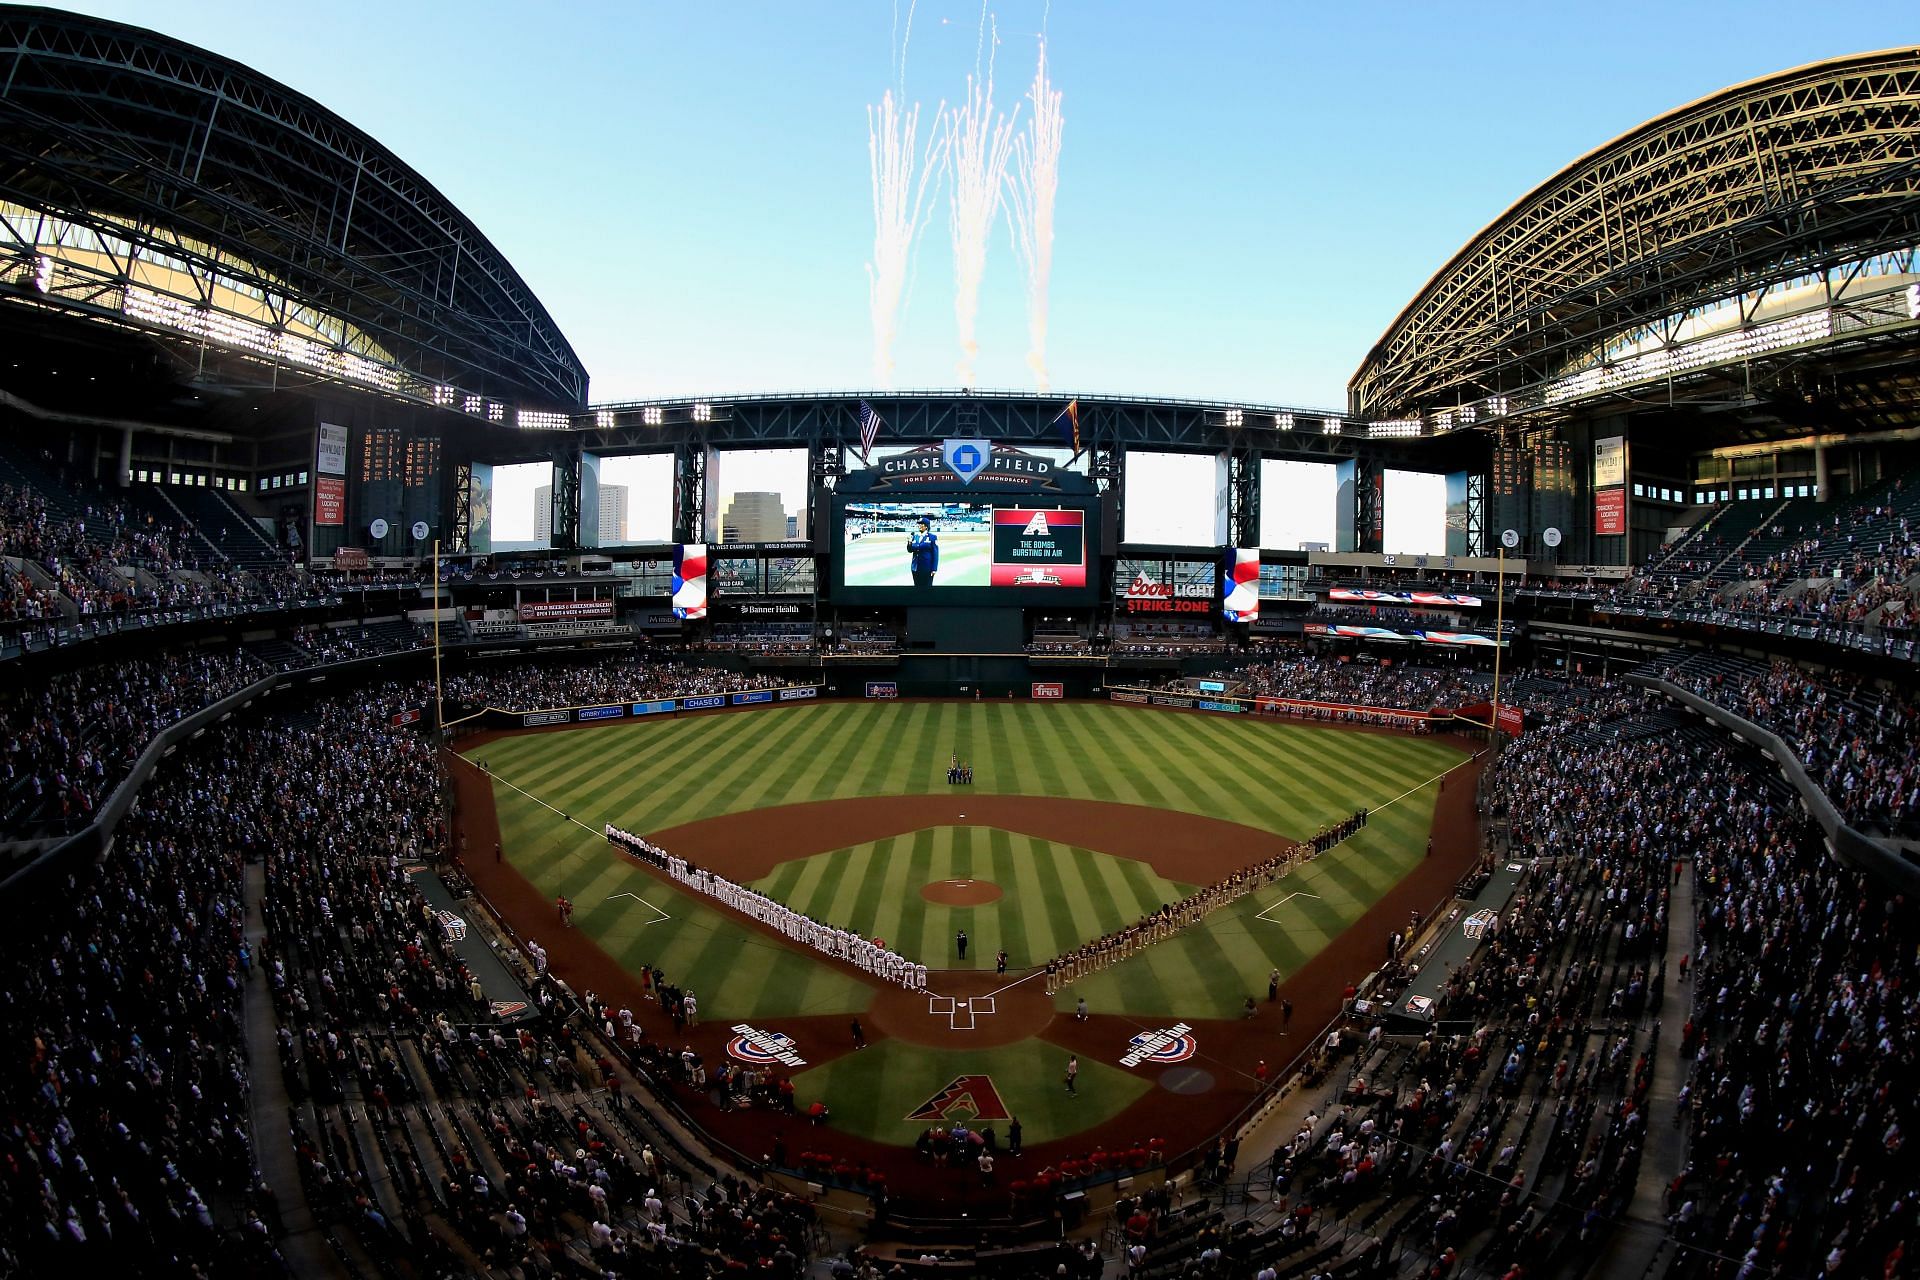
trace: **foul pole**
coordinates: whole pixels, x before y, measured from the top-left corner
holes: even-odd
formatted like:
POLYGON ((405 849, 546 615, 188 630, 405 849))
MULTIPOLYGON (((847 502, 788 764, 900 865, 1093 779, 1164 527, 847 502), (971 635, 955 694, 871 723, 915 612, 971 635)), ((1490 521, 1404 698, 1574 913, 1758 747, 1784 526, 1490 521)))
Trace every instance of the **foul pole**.
POLYGON ((433 578, 433 616, 435 715, 434 730, 437 735, 444 732, 442 683, 441 672, 441 608, 440 543, 436 537, 432 550, 433 578))

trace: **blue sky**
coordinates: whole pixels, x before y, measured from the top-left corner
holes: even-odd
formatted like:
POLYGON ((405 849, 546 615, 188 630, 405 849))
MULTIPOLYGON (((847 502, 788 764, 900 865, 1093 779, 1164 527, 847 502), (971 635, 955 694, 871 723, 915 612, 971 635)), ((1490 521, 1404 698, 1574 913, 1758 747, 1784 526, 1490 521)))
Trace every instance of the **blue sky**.
MULTIPOLYGON (((1652 116, 1737 81, 1826 57, 1920 40, 1913 4, 1103 4, 999 2, 996 101, 1010 109, 1026 89, 1043 20, 1064 117, 1048 358, 1054 388, 1338 407, 1353 369, 1401 306, 1479 227, 1570 160, 1652 116)), ((890 84, 893 4, 334 3, 318 8, 222 0, 145 0, 72 7, 156 29, 247 63, 320 101, 385 143, 468 213, 529 281, 586 362, 596 402, 656 395, 871 385, 865 265, 872 253, 865 108, 890 84)), ((942 203, 920 245, 895 359, 900 387, 955 386, 952 267, 942 203)), ((924 0, 916 6, 905 91, 926 113, 961 94, 975 59, 978 5, 924 0)), ((978 386, 1030 388, 1023 284, 1003 221, 992 242, 981 296, 978 386)))

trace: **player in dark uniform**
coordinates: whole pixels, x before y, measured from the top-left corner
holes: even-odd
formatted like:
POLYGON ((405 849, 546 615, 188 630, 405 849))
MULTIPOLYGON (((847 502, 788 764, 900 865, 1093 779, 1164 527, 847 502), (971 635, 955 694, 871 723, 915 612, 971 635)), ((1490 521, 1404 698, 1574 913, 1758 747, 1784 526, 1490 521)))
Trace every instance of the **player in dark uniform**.
POLYGON ((931 530, 930 520, 923 518, 919 521, 919 532, 910 535, 907 543, 910 559, 910 568, 914 585, 918 587, 931 587, 938 567, 939 551, 937 536, 931 530))

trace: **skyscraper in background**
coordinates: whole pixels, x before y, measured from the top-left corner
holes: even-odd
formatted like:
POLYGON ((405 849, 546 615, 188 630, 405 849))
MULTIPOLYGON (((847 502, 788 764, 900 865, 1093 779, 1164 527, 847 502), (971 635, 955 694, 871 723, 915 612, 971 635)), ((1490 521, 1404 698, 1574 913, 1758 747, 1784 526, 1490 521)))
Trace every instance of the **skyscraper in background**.
MULTIPOLYGON (((622 545, 627 539, 629 485, 604 484, 599 485, 598 546, 622 545)), ((551 545, 551 485, 541 485, 533 491, 533 519, 534 539, 537 544, 551 545)))
POLYGON ((733 494, 721 521, 721 542, 726 543, 746 543, 783 541, 788 537, 789 523, 780 493, 760 491, 743 491, 733 494))
POLYGON ((598 489, 598 546, 618 546, 627 541, 629 485, 601 483, 598 489))

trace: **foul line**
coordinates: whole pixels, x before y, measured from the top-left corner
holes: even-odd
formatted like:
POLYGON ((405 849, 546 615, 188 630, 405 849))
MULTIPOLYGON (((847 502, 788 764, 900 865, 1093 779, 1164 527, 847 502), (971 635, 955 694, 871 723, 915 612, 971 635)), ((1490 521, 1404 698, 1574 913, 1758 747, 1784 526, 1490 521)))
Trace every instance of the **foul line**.
POLYGON ((598 830, 561 810, 495 772, 481 767, 455 752, 450 752, 455 758, 461 760, 489 779, 500 782, 519 794, 588 832, 604 839, 605 835, 604 830, 598 830))
MULTIPOLYGON (((1441 780, 1462 765, 1456 764, 1407 790, 1383 804, 1369 808, 1369 815, 1384 810, 1441 780)), ((1471 760, 1461 763, 1471 763, 1471 760)))
POLYGON ((643 905, 648 907, 656 913, 656 919, 644 922, 642 927, 647 924, 656 923, 674 918, 657 906, 633 893, 629 892, 624 892, 611 895, 604 901, 612 901, 619 898, 630 898, 643 905))
POLYGON ((1274 923, 1280 923, 1280 921, 1270 919, 1266 913, 1280 907, 1295 898, 1304 897, 1320 900, 1321 895, 1296 891, 1273 903, 1256 915, 1256 919, 1274 923))

